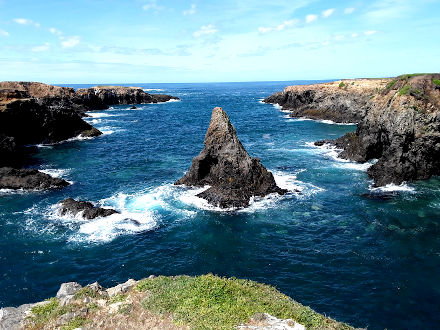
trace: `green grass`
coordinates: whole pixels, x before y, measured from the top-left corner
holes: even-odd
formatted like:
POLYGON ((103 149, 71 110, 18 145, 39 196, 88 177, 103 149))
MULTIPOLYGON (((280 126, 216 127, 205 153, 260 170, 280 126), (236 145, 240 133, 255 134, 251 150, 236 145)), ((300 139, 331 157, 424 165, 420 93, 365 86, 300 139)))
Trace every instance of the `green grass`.
POLYGON ((344 82, 340 82, 339 87, 339 88, 343 88, 345 86, 344 82))
POLYGON ((231 329, 235 326, 245 322, 256 313, 268 313, 279 318, 291 318, 304 325, 309 329, 353 329, 349 326, 330 319, 294 301, 270 286, 247 280, 232 278, 222 278, 209 274, 196 277, 183 276, 171 277, 160 276, 153 279, 145 279, 139 282, 135 289, 142 291, 146 291, 150 293, 142 303, 143 307, 158 314, 166 314, 171 313, 174 321, 179 325, 186 325, 193 329, 231 329))
POLYGON ((46 304, 38 305, 31 308, 32 315, 28 319, 36 326, 41 326, 50 321, 70 311, 69 307, 65 306, 60 306, 59 301, 55 298, 50 298, 46 304))
POLYGON ((399 90, 399 95, 404 95, 408 94, 410 87, 410 85, 405 85, 404 87, 399 90))
POLYGON ((119 302, 125 302, 126 298, 127 297, 123 294, 119 294, 114 296, 108 301, 108 304, 113 304, 119 302))
POLYGON ((389 90, 393 87, 396 82, 396 80, 393 80, 391 81, 387 84, 386 89, 389 90))
POLYGON ((440 80, 436 79, 433 79, 433 81, 434 85, 439 86, 440 86, 440 80))
POLYGON ((77 328, 81 328, 83 326, 87 323, 87 319, 83 317, 76 317, 70 321, 65 325, 60 328, 63 330, 72 330, 77 328))
POLYGON ((77 299, 85 298, 86 297, 95 298, 99 297, 99 294, 95 291, 92 289, 88 287, 83 287, 75 293, 74 298, 77 299))

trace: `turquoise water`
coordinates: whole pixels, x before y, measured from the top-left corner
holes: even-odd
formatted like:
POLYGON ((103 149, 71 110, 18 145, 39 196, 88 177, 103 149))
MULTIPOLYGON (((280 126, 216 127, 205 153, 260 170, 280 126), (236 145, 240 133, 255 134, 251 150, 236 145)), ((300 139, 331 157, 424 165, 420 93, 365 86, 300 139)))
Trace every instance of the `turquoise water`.
POLYGON ((335 138, 355 129, 355 125, 339 125, 323 122, 290 119, 275 106, 260 103, 261 99, 295 82, 266 83, 172 84, 139 85, 157 92, 179 96, 182 101, 138 106, 139 110, 129 110, 129 106, 116 106, 109 110, 94 112, 87 120, 106 134, 92 140, 75 140, 51 146, 40 146, 30 161, 29 166, 45 170, 73 182, 71 186, 60 191, 23 193, 0 191, 0 307, 38 301, 54 295, 62 282, 75 281, 86 284, 97 280, 106 287, 131 277, 138 279, 153 274, 202 274, 210 272, 220 275, 252 279, 273 285, 300 302, 338 320, 369 329, 436 329, 440 320, 440 241, 439 237, 440 181, 436 179, 388 189, 396 190, 394 199, 386 200, 364 198, 371 184, 366 174, 366 166, 336 160, 334 150, 313 147, 311 142, 321 139, 335 138), (192 158, 200 152, 212 109, 219 105, 227 111, 246 149, 272 171, 280 187, 301 190, 281 198, 274 196, 253 202, 248 210, 224 212, 211 208, 195 197, 197 191, 171 185, 189 169, 192 158), (56 216, 56 202, 68 197, 78 198, 118 209, 123 214, 88 222, 81 219, 56 216))

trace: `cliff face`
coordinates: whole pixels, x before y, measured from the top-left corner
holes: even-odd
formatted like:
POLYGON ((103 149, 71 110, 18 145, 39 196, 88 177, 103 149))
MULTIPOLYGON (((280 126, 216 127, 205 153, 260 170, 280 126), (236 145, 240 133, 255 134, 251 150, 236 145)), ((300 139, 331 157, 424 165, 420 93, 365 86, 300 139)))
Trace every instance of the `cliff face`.
MULTIPOLYGON (((319 99, 315 98, 299 105, 299 110, 295 108, 292 115, 299 112, 308 117, 327 119, 342 118, 337 121, 351 121, 355 117, 359 118, 357 131, 332 141, 320 141, 316 144, 327 142, 332 143, 344 150, 339 156, 343 158, 361 162, 365 162, 372 159, 378 159, 378 162, 369 168, 368 173, 377 187, 392 183, 398 184, 431 177, 440 173, 440 74, 430 74, 428 75, 405 75, 392 79, 365 79, 355 80, 354 86, 350 80, 345 80, 340 83, 314 85, 312 91, 321 90, 317 93, 323 96, 319 99), (335 103, 334 107, 338 108, 342 111, 336 117, 328 116, 328 102, 333 99, 335 103), (314 107, 318 113, 317 117, 309 116, 301 109, 308 109, 314 107), (343 100, 350 104, 351 108, 338 107, 343 100), (335 92, 336 87, 344 91, 335 92)), ((295 86, 267 99, 275 99, 281 95, 294 100, 299 98, 308 91, 307 86, 295 86)))
POLYGON ((279 104, 285 110, 291 110, 291 117, 305 117, 313 119, 325 119, 343 123, 356 123, 360 121, 371 107, 370 100, 375 93, 388 83, 389 79, 370 79, 366 80, 347 80, 322 84, 308 85, 288 86, 283 91, 270 96, 263 101, 266 103, 279 104))

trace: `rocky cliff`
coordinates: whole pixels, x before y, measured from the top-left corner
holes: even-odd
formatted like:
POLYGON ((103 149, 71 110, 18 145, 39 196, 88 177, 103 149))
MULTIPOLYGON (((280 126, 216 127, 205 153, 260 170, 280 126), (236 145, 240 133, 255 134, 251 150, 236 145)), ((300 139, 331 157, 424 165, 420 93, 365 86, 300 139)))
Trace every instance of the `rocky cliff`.
MULTIPOLYGON (((81 118, 86 110, 105 109, 114 104, 155 103, 178 98, 167 95, 153 95, 146 93, 140 88, 131 88, 114 86, 75 90, 71 88, 53 86, 41 83, 31 82, 0 82, 0 167, 5 166, 21 167, 26 156, 26 145, 45 143, 44 144, 54 143, 78 136, 87 137, 97 136, 103 133, 87 123, 81 118)), ((10 188, 36 189, 53 187, 53 182, 44 175, 38 175, 38 180, 29 180, 34 175, 25 182, 18 177, 10 188), (47 184, 41 184, 40 180, 47 178, 47 184), (30 183, 36 183, 33 187, 30 183)), ((8 182, 13 178, 9 170, 8 182)))
POLYGON ((218 107, 213 110, 210 124, 205 137, 204 148, 198 156, 194 158, 190 170, 179 180, 174 184, 194 186, 212 186, 197 196, 205 199, 211 204, 224 208, 239 207, 245 207, 249 205, 249 201, 252 196, 265 196, 271 193, 283 194, 287 192, 277 186, 273 176, 261 163, 259 159, 250 157, 239 140, 235 130, 226 113, 223 109, 218 107))
POLYGON ((297 86, 289 87, 282 93, 269 97, 267 101, 303 99, 302 95, 306 94, 321 95, 319 99, 315 98, 306 100, 302 103, 286 102, 287 108, 292 107, 294 116, 298 113, 305 116, 313 118, 331 119, 337 121, 352 121, 357 118, 358 126, 357 131, 332 141, 320 141, 316 144, 331 143, 345 150, 338 155, 343 158, 361 162, 365 162, 372 159, 378 159, 377 163, 369 168, 368 175, 373 179, 376 186, 381 186, 392 183, 396 184, 429 178, 434 175, 440 175, 440 74, 415 74, 400 76, 394 79, 370 79, 346 80, 329 84, 319 84, 311 87, 305 86, 297 86), (316 108, 316 115, 308 116, 306 109, 316 108), (333 116, 334 112, 328 109, 340 109, 340 114, 333 116), (332 98, 335 103, 334 107, 328 105, 332 98), (344 103, 348 107, 340 107, 344 103), (294 104, 300 104, 297 109, 294 104))
POLYGON ((160 94, 151 94, 147 93, 140 87, 103 86, 94 87, 85 89, 78 89, 75 95, 83 105, 89 109, 105 109, 109 107, 109 105, 126 104, 135 104, 152 103, 165 102, 173 99, 178 100, 178 98, 173 96, 160 94))

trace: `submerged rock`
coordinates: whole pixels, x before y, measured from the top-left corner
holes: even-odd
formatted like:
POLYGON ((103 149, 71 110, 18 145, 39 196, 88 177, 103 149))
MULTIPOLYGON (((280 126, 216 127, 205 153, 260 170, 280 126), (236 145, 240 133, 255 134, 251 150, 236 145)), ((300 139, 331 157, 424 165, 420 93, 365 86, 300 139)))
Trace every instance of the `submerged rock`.
POLYGON ((120 212, 113 209, 104 208, 96 207, 92 203, 85 201, 77 201, 71 198, 69 198, 60 202, 61 206, 60 207, 60 215, 72 214, 74 216, 81 212, 82 212, 82 216, 86 219, 90 220, 99 217, 106 217, 120 212))
POLYGON ((175 182, 176 185, 201 186, 212 186, 197 196, 203 198, 211 204, 222 208, 245 207, 249 205, 250 197, 255 196, 262 197, 272 193, 285 194, 287 191, 278 187, 273 176, 261 163, 259 159, 250 157, 237 137, 236 131, 225 112, 219 106, 213 110, 210 124, 205 137, 204 148, 198 156, 193 159, 190 169, 181 179, 175 182))
POLYGON ((0 170, 0 189, 13 189, 36 190, 54 189, 61 188, 68 186, 70 184, 64 180, 59 178, 55 178, 47 174, 38 171, 34 169, 17 169, 9 167, 2 167, 0 170))

